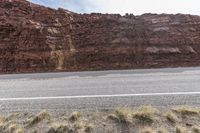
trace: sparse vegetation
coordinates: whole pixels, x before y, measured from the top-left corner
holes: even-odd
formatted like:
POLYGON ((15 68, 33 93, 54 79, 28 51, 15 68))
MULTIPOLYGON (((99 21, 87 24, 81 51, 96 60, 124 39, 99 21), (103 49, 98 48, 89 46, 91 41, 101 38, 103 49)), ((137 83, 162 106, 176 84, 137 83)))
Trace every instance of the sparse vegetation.
POLYGON ((122 107, 111 110, 101 111, 89 113, 90 112, 78 112, 76 111, 70 114, 64 113, 54 116, 54 114, 50 115, 47 111, 42 111, 35 115, 33 113, 29 113, 25 115, 23 112, 20 114, 9 115, 8 117, 0 117, 0 133, 36 133, 44 132, 45 133, 90 133, 94 132, 109 133, 133 132, 140 133, 200 133, 200 117, 198 112, 199 108, 193 108, 185 106, 179 107, 175 107, 172 109, 163 109, 159 110, 151 106, 143 106, 135 108, 122 107), (182 115, 187 117, 181 117, 182 115))

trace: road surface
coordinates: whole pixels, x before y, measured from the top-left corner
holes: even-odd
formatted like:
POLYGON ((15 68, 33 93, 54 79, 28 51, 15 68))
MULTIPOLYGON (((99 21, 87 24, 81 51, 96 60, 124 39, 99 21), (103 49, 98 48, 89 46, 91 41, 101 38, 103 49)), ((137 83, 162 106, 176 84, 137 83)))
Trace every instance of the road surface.
POLYGON ((177 68, 157 69, 135 70, 106 71, 90 72, 81 72, 59 73, 22 74, 0 75, 0 108, 1 112, 30 111, 37 111, 43 109, 47 109, 56 111, 76 109, 86 110, 95 109, 107 109, 119 106, 135 106, 147 104, 158 106, 188 105, 196 106, 200 106, 200 68, 177 68))

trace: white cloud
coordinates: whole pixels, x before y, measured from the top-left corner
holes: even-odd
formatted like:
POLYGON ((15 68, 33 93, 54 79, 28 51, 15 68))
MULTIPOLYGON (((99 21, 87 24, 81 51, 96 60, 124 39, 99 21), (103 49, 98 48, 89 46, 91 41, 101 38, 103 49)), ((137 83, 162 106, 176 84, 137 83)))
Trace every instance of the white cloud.
POLYGON ((200 15, 200 10, 199 6, 200 4, 200 0, 55 0, 31 0, 34 1, 40 1, 40 3, 44 3, 49 6, 54 7, 63 7, 70 10, 78 12, 86 12, 90 13, 91 12, 112 13, 118 13, 123 14, 128 13, 132 13, 137 15, 145 13, 174 13, 172 14, 179 13, 192 14, 196 14, 200 15))

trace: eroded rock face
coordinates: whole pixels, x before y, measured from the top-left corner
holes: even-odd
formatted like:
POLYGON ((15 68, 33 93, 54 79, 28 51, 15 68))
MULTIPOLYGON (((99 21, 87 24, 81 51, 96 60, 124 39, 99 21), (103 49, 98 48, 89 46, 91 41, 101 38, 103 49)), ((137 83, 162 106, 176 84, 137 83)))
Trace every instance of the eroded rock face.
POLYGON ((200 66, 200 17, 198 16, 178 14, 174 15, 166 14, 145 14, 140 16, 128 15, 123 16, 116 14, 78 14, 62 9, 55 10, 30 3, 24 0, 0 0, 0 73, 33 72, 62 71, 74 71, 91 70, 114 69, 141 68, 164 67, 189 66, 200 66))

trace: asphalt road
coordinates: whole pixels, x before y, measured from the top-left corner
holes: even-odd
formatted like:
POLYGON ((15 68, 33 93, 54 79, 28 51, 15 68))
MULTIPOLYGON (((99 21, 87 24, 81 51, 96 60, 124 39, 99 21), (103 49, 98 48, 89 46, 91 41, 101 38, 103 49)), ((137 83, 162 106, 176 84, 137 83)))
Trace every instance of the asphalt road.
POLYGON ((7 75, 0 75, 0 112, 30 111, 37 111, 43 109, 47 109, 55 111, 67 110, 82 109, 80 110, 107 109, 119 106, 135 106, 147 104, 158 106, 188 105, 196 106, 200 106, 200 68, 169 68, 167 69, 157 69, 135 70, 109 71, 87 72, 56 73, 25 74, 7 75))

